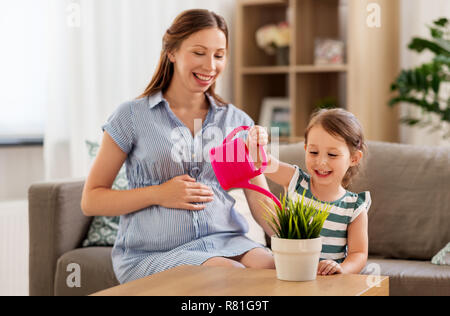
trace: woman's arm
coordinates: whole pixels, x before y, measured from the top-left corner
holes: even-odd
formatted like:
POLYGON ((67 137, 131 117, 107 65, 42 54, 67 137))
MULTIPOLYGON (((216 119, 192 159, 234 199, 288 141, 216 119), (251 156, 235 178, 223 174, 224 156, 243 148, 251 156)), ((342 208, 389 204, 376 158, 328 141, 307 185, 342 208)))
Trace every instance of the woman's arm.
POLYGON ((368 252, 368 217, 366 212, 362 212, 348 227, 348 254, 345 260, 341 265, 343 273, 350 274, 359 274, 365 266, 367 262, 368 252))
POLYGON ((177 177, 161 185, 156 185, 138 189, 119 191, 110 189, 121 167, 126 160, 127 156, 114 141, 108 133, 104 133, 103 140, 98 154, 92 167, 84 187, 83 192, 81 206, 84 214, 88 216, 119 216, 128 214, 145 208, 154 205, 160 205, 169 208, 185 209, 195 211, 201 210, 205 208, 206 204, 191 204, 202 202, 204 203, 211 202, 213 194, 211 189, 206 186, 199 183, 187 175, 177 177))
MULTIPOLYGON (((263 229, 268 236, 271 236, 275 234, 274 232, 266 222, 265 217, 266 210, 261 204, 261 202, 274 211, 273 201, 268 197, 260 193, 253 190, 248 189, 244 189, 248 204, 251 211, 252 215, 255 220, 263 229)), ((266 179, 263 174, 249 181, 253 184, 261 187, 269 191, 269 188, 266 179)))
POLYGON ((118 216, 127 214, 157 203, 156 199, 157 195, 155 193, 156 187, 151 187, 135 190, 119 191, 110 189, 121 167, 126 160, 127 156, 113 140, 108 133, 105 132, 99 152, 95 160, 85 184, 83 191, 81 206, 84 214, 88 216, 118 216))

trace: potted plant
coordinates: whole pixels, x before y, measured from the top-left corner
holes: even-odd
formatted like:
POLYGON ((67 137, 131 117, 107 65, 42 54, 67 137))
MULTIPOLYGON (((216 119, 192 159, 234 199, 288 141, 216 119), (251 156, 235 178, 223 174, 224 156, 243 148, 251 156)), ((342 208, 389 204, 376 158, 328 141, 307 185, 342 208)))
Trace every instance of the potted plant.
POLYGON ((305 196, 306 190, 301 197, 296 202, 284 196, 282 200, 281 208, 274 204, 275 209, 275 213, 270 209, 264 205, 266 212, 266 220, 275 233, 271 240, 271 244, 274 255, 276 270, 278 279, 288 281, 310 281, 316 279, 317 271, 322 245, 320 234, 325 221, 328 217, 331 206, 314 200, 305 201, 305 196))
POLYGON ((433 22, 433 25, 429 27, 432 39, 414 38, 409 45, 409 49, 421 53, 424 51, 429 51, 434 55, 433 59, 429 62, 409 70, 402 70, 395 82, 391 86, 391 91, 399 93, 389 101, 389 105, 394 106, 402 102, 405 102, 418 107, 422 110, 423 117, 406 117, 402 118, 402 122, 411 126, 433 126, 432 131, 437 130, 442 130, 444 138, 450 138, 450 132, 448 129, 450 121, 450 98, 445 88, 449 86, 450 82, 450 21, 446 18, 441 18, 433 22), (439 123, 435 125, 432 114, 439 119, 439 123))

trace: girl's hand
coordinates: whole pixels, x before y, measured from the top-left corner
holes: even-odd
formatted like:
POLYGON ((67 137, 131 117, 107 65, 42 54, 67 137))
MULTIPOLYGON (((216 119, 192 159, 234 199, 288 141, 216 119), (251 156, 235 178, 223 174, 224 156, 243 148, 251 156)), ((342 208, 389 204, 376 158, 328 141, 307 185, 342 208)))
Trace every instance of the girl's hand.
POLYGON ((266 146, 268 143, 268 136, 267 132, 265 128, 260 126, 255 126, 250 129, 246 144, 249 150, 251 156, 256 166, 259 168, 262 162, 261 157, 258 146, 266 146))
POLYGON ((247 140, 247 145, 248 147, 255 146, 253 147, 260 146, 266 146, 268 143, 268 134, 266 130, 266 128, 259 126, 254 126, 250 129, 249 134, 247 140))
POLYGON ((205 185, 196 182, 196 180, 187 175, 183 175, 174 178, 159 186, 158 199, 158 204, 166 208, 190 210, 193 211, 199 211, 205 209, 206 207, 205 203, 213 202, 213 191, 205 185), (195 203, 203 203, 201 204, 193 204, 195 203))
POLYGON ((325 275, 342 274, 343 272, 342 267, 336 262, 332 260, 325 260, 319 262, 318 271, 317 275, 325 275))

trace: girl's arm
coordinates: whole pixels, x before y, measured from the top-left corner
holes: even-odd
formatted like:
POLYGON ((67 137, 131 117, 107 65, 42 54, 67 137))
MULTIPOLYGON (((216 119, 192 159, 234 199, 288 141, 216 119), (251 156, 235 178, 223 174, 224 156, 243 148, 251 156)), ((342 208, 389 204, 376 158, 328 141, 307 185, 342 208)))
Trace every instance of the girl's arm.
POLYGON ((368 217, 366 212, 362 212, 348 227, 348 253, 347 257, 341 265, 342 272, 348 274, 359 274, 365 266, 367 262, 368 252, 368 217))
POLYGON ((138 189, 119 191, 110 189, 121 167, 126 160, 127 156, 114 141, 109 134, 105 132, 99 152, 92 167, 84 187, 81 204, 81 208, 86 216, 119 216, 128 214, 145 208, 154 205, 160 205, 164 207, 191 210, 201 210, 205 208, 206 204, 191 204, 195 202, 212 202, 212 191, 207 187, 195 181, 187 175, 177 177, 161 185, 151 186, 138 189))
POLYGON ((268 155, 268 165, 266 170, 264 174, 271 180, 287 189, 295 173, 295 167, 289 164, 280 161, 271 155, 268 155))

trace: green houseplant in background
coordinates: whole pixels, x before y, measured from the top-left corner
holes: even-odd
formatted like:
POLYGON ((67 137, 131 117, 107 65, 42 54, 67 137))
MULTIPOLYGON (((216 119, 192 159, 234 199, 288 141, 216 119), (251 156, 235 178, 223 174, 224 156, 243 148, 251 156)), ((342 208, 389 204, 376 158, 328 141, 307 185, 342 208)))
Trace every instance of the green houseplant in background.
POLYGON ((274 204, 275 209, 275 213, 264 205, 266 212, 266 220, 275 233, 271 240, 272 252, 273 250, 278 279, 288 281, 308 281, 316 279, 317 271, 322 245, 320 234, 325 221, 328 218, 331 205, 312 200, 306 203, 305 196, 306 191, 304 191, 303 196, 296 201, 287 198, 286 194, 282 200, 281 208, 274 204))
POLYGON ((430 51, 434 55, 432 61, 415 68, 407 70, 402 70, 395 82, 391 85, 391 90, 397 92, 397 95, 390 100, 389 105, 394 106, 402 102, 408 103, 421 108, 423 114, 421 118, 415 117, 405 117, 401 119, 402 122, 411 126, 432 126, 432 131, 439 130, 443 131, 444 138, 450 138, 450 130, 448 130, 450 119, 450 100, 448 92, 444 91, 444 85, 450 83, 450 21, 446 18, 441 18, 433 22, 433 25, 429 27, 432 39, 414 38, 409 45, 409 49, 421 53, 424 51, 430 51), (432 114, 436 115, 439 119, 439 124, 433 123, 432 114))
POLYGON ((328 109, 339 108, 339 106, 337 98, 333 96, 329 96, 320 99, 316 101, 315 105, 316 109, 328 109))

